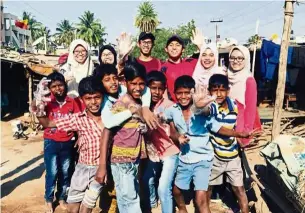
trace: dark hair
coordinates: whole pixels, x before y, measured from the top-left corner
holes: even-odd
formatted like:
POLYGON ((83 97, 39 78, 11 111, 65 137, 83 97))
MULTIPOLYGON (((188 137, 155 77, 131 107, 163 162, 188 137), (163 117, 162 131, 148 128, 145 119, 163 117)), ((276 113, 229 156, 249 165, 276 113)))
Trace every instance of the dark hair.
POLYGON ((123 70, 124 76, 126 81, 131 81, 138 77, 142 78, 145 82, 146 80, 146 70, 144 66, 140 64, 135 62, 131 62, 126 65, 125 66, 123 70))
POLYGON ((180 88, 188 88, 190 89, 195 88, 195 83, 194 79, 191 76, 185 75, 178 77, 175 82, 174 87, 174 91, 175 91, 180 88))
POLYGON ((115 65, 111 64, 101 64, 99 65, 95 68, 93 72, 93 76, 94 76, 100 80, 102 80, 103 79, 105 75, 110 75, 112 74, 117 76, 118 74, 117 67, 116 69, 115 65))
POLYGON ((90 76, 83 78, 80 82, 78 88, 79 96, 81 97, 85 95, 86 94, 93 94, 97 92, 104 93, 104 88, 102 84, 99 79, 98 79, 94 76, 90 76))
POLYGON ((209 80, 209 85, 208 89, 210 90, 214 87, 218 87, 222 85, 224 88, 229 89, 229 84, 228 77, 224 75, 220 74, 215 74, 211 76, 209 80))
POLYGON ((56 71, 54 71, 54 72, 48 75, 47 78, 47 79, 51 81, 49 82, 48 83, 48 88, 50 88, 51 84, 56 81, 59 81, 63 83, 65 88, 65 92, 67 93, 67 84, 63 75, 60 73, 56 71))
POLYGON ((153 83, 151 82, 153 81, 160 81, 165 87, 167 84, 167 80, 165 74, 159 71, 154 70, 150 72, 149 72, 147 76, 147 84, 153 83))
POLYGON ((99 51, 99 54, 98 59, 100 63, 100 64, 104 64, 103 63, 101 59, 102 54, 105 49, 109 50, 114 56, 114 61, 113 65, 115 65, 116 67, 117 63, 117 54, 113 46, 109 45, 105 45, 101 47, 99 51))

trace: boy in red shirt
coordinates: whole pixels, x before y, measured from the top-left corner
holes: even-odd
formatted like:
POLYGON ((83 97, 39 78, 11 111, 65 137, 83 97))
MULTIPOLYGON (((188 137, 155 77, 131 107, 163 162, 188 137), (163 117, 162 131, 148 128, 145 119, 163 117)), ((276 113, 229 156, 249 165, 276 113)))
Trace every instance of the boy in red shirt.
MULTIPOLYGON (((53 212, 53 204, 55 187, 57 181, 57 193, 59 202, 62 207, 65 208, 66 202, 65 204, 66 191, 70 184, 70 176, 69 172, 74 163, 73 158, 73 153, 74 141, 71 140, 74 136, 73 132, 68 132, 49 127, 44 130, 44 161, 46 170, 45 187, 45 199, 48 212, 53 212)), ((67 96, 67 85, 64 76, 57 72, 55 72, 46 77, 51 81, 47 84, 51 92, 51 100, 45 108, 46 116, 50 120, 66 118, 79 111, 79 107, 73 99, 67 96)))

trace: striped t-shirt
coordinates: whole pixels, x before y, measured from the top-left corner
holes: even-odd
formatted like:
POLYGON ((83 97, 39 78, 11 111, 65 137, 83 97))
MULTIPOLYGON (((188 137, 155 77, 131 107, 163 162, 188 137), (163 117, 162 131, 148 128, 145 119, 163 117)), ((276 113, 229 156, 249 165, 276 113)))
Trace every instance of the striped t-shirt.
MULTIPOLYGON (((219 159, 221 160, 228 161, 237 157, 238 156, 238 152, 239 146, 235 137, 231 137, 223 136, 217 133, 211 132, 210 135, 210 140, 213 145, 214 149, 215 156, 219 159)), ((226 128, 229 129, 235 129, 236 125, 237 116, 238 110, 235 101, 227 97, 226 100, 228 108, 224 108, 216 103, 212 103, 211 106, 211 115, 218 121, 221 126, 226 128)))

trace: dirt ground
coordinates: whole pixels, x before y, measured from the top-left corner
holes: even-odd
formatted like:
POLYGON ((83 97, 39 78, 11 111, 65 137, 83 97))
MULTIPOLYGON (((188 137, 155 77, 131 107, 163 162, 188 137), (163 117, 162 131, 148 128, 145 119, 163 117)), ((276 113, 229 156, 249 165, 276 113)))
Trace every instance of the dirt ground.
MULTIPOLYGON (((1 180, 2 178, 1 187, 1 212, 6 213, 39 213, 44 212, 44 188, 45 172, 43 158, 43 154, 42 131, 37 135, 31 137, 27 140, 13 140, 10 121, 1 121, 1 180)), ((250 153, 250 161, 254 161, 257 164, 264 163, 259 155, 257 149, 250 153)), ((220 204, 211 204, 211 211, 214 213, 221 213, 225 211, 220 204)), ((195 212, 192 202, 188 207, 189 212, 195 212)), ((66 212, 58 207, 55 210, 56 213, 61 213, 66 212)), ((153 210, 153 213, 158 213, 162 211, 160 207, 157 209, 153 210)), ((93 210, 96 213, 101 211, 98 207, 93 210)), ((24 117, 21 117, 20 120, 28 120, 24 117)), ((27 133, 32 133, 29 129, 27 133)))

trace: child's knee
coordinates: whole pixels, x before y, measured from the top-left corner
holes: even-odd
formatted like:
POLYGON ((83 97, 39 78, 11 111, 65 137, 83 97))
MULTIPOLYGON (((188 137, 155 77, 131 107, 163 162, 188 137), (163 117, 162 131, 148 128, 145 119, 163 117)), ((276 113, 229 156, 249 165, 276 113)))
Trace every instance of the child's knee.
POLYGON ((232 188, 234 192, 237 197, 241 197, 246 196, 245 190, 243 186, 232 186, 232 188))

